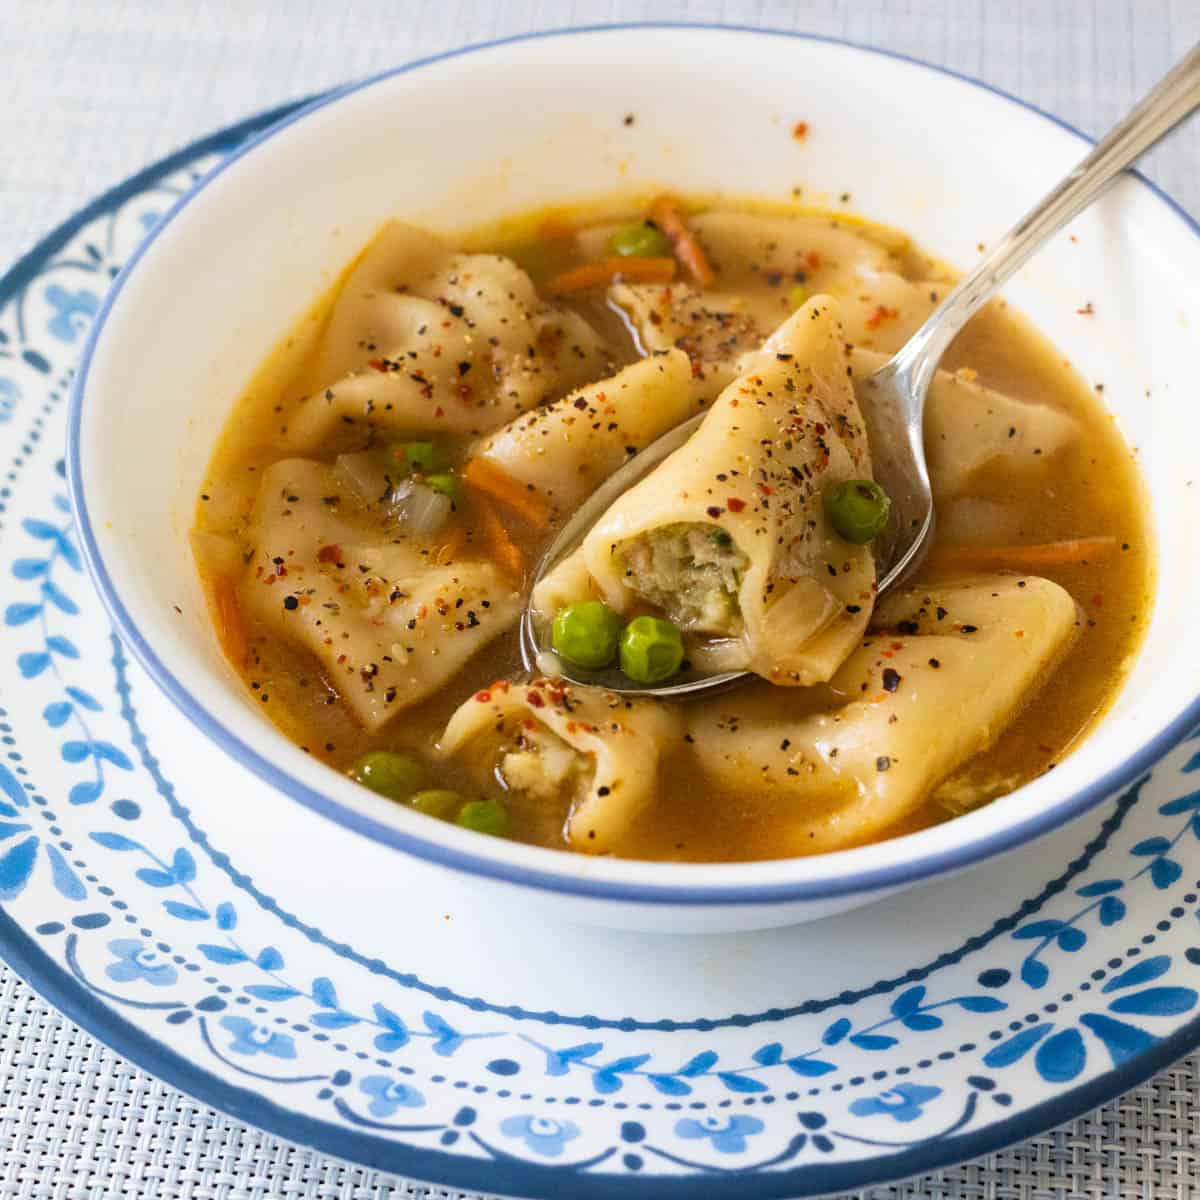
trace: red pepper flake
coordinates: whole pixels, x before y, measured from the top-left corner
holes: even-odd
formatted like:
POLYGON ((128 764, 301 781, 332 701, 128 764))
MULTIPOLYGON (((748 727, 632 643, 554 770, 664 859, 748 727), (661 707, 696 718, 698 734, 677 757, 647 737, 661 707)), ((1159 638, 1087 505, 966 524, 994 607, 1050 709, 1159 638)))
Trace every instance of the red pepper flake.
POLYGON ((1091 316, 1095 313, 1093 303, 1089 301, 1082 307, 1076 310, 1078 315, 1091 316))
POLYGON ((437 406, 434 411, 434 416, 438 418, 444 417, 444 410, 441 406, 437 406))
POLYGON ((746 504, 745 500, 735 497, 729 497, 727 500, 727 506, 730 512, 737 513, 744 511, 746 504))
POLYGON ((530 706, 534 708, 541 708, 545 706, 545 701, 539 692, 530 690, 527 695, 527 701, 530 706))
POLYGON ((896 318, 899 314, 897 309, 888 307, 883 305, 877 305, 872 313, 867 319, 865 323, 866 327, 870 329, 877 329, 884 321, 896 318))
POLYGON ((769 496, 773 495, 773 489, 765 483, 761 483, 758 485, 760 490, 765 496, 769 496))
POLYGON ((794 124, 792 131, 793 140, 802 141, 807 137, 809 130, 809 124, 803 120, 794 124))
POLYGON ((381 358, 369 360, 367 365, 377 371, 382 372, 386 372, 388 369, 388 365, 386 360, 381 358))
POLYGON ((474 697, 474 700, 480 703, 489 703, 492 698, 491 692, 485 689, 477 692, 474 697))
POLYGON ((317 557, 319 562, 326 563, 337 563, 341 561, 342 557, 342 549, 339 544, 327 544, 319 549, 317 557))
POLYGON ((1092 603, 1094 607, 1098 608, 1102 607, 1103 602, 1103 598, 1101 594, 1095 594, 1092 598, 1092 603))
POLYGON ((813 250, 806 253, 805 260, 808 266, 812 269, 818 269, 821 265, 822 259, 819 252, 813 250))

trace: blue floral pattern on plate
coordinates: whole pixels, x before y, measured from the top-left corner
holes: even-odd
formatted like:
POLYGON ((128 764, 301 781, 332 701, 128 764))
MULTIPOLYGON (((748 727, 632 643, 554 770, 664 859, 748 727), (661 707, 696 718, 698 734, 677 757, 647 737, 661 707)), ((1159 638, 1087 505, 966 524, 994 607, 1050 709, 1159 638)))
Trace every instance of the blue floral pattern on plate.
POLYGON ((134 1028, 178 1053, 177 1080, 238 1099, 239 1112, 291 1113, 329 1147, 361 1146, 370 1159, 428 1179, 446 1162, 529 1194, 619 1196, 660 1179, 695 1178, 698 1191, 745 1183, 745 1194, 804 1194, 838 1187, 835 1170, 877 1163, 882 1178, 898 1155, 920 1155, 912 1169, 952 1158, 962 1136, 993 1136, 1015 1112, 1031 1109, 1200 1039, 1199 750, 1186 744, 1082 828, 1070 855, 1012 911, 989 913, 990 926, 956 947, 925 944, 924 958, 896 977, 763 1011, 621 1017, 524 1009, 406 971, 401 946, 381 953, 330 936, 262 890, 202 826, 203 809, 181 803, 172 746, 154 744, 138 711, 158 703, 111 633, 84 579, 57 459, 63 398, 88 324, 111 277, 163 211, 216 157, 200 154, 125 193, 59 240, 0 294, 0 447, 11 467, 0 497, 0 571, 7 582, 0 635, 0 925, 11 953, 21 937, 37 945, 36 967, 70 1003, 95 1005, 112 1030, 134 1028))

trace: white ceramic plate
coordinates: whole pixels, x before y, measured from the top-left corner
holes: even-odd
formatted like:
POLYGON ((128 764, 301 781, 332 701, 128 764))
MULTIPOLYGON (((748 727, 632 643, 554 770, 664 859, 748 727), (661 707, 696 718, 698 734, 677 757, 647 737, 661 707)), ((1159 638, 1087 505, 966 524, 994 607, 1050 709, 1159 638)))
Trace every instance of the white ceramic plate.
POLYGON ((414 1178, 529 1197, 785 1197, 856 1188, 988 1152, 1067 1120, 1132 1086, 1200 1043, 1200 800, 1197 743, 1184 743, 1116 798, 1003 862, 813 926, 755 934, 680 938, 577 929, 505 904, 300 807, 206 744, 124 652, 86 580, 67 508, 61 456, 65 397, 87 326, 116 270, 181 191, 274 113, 193 146, 98 200, 0 279, 0 578, 5 579, 0 640, 0 951, 50 1001, 129 1059, 206 1102, 305 1145, 414 1178))

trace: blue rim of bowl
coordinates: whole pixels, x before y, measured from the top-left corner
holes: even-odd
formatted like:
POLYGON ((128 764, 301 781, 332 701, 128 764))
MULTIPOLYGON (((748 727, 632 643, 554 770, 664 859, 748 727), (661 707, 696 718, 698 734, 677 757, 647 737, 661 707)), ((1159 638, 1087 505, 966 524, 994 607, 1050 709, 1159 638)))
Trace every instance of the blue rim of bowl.
MULTIPOLYGON (((583 26, 533 32, 468 46, 416 60, 332 90, 296 107, 241 145, 186 192, 136 250, 113 283, 93 323, 72 389, 68 411, 67 460, 68 485, 85 559, 104 604, 120 636, 160 688, 203 733, 266 782, 325 817, 368 838, 448 868, 533 889, 609 901, 690 906, 757 905, 832 898, 898 887, 980 862, 1048 832, 1097 805, 1144 773, 1200 722, 1199 695, 1122 764, 1042 812, 964 847, 946 849, 836 879, 693 885, 683 881, 662 884, 588 878, 572 874, 569 855, 562 853, 562 870, 531 868, 448 847, 401 830, 350 808, 277 766, 203 707, 158 656, 127 611, 101 557, 86 503, 80 451, 80 428, 92 358, 116 298, 150 246, 183 208, 235 163, 295 123, 341 99, 391 77, 464 55, 531 40, 636 29, 699 30, 795 38, 833 44, 909 63, 988 91, 1057 125, 1091 146, 1092 140, 1068 123, 1002 90, 958 72, 908 56, 821 35, 715 23, 651 22, 583 26)), ((1200 225, 1173 199, 1139 173, 1131 173, 1199 236, 1200 225)))
MULTIPOLYGON (((662 1179, 568 1175, 552 1166, 514 1161, 480 1160, 401 1145, 293 1112, 205 1071, 105 1006, 46 954, 11 916, 0 909, 0 940, 6 960, 56 1008, 139 1066, 202 1101, 282 1137, 366 1166, 450 1186, 550 1198, 562 1196, 564 1184, 578 1200, 613 1200, 618 1196, 691 1199, 696 1193, 697 1178, 662 1179)), ((1135 1087, 1200 1045, 1199 1017, 1149 1049, 1090 1082, 984 1129, 897 1154, 844 1165, 811 1164, 784 1172, 705 1177, 702 1187, 711 1200, 810 1196, 840 1192, 925 1173, 998 1150, 1072 1120, 1135 1087)), ((263 113, 199 140, 142 171, 101 196, 37 244, 0 279, 0 302, 28 281, 41 264, 89 220, 142 190, 146 184, 206 153, 227 149, 268 125, 297 116, 304 100, 263 113)), ((1028 103, 963 74, 904 55, 827 36, 717 24, 655 23, 653 27, 715 29, 803 38, 893 58, 973 84, 1032 111, 1083 138, 1073 127, 1028 103)), ((1126 770, 1129 779, 1180 740, 1200 713, 1200 698, 1126 770)), ((405 70, 476 49, 535 37, 642 27, 628 23, 557 30, 471 46, 410 64, 405 70)), ((1142 182, 1199 234, 1200 228, 1176 202, 1144 178, 1142 182)), ((71 422, 77 430, 79 393, 71 399, 71 422)))

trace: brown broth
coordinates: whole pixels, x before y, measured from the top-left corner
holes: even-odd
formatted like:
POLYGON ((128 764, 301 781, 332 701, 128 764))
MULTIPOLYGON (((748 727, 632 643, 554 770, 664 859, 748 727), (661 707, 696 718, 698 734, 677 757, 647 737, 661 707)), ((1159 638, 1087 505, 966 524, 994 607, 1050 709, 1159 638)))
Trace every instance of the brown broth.
MULTIPOLYGON (((1099 399, 1054 347, 1001 301, 983 310, 951 347, 943 366, 973 370, 987 387, 1068 411, 1078 420, 1083 434, 1034 482, 983 473, 970 489, 971 500, 999 506, 1012 533, 1004 541, 1041 542, 1098 534, 1114 536, 1119 549, 1104 561, 1037 569, 1072 593, 1084 616, 1080 636, 1055 673, 996 741, 932 794, 919 811, 884 836, 892 836, 937 823, 1003 794, 1051 769, 1089 730, 1117 694, 1149 618, 1153 581, 1152 550, 1139 476, 1131 452, 1099 399)), ((449 715, 470 695, 496 678, 522 674, 515 630, 487 646, 441 693, 411 708, 374 735, 361 728, 339 701, 314 658, 247 619, 244 632, 252 657, 241 673, 276 724, 294 741, 336 770, 344 770, 368 749, 401 749, 428 756, 449 715)), ((274 447, 273 436, 297 400, 326 381, 312 378, 311 355, 341 279, 264 364, 238 402, 212 459, 196 515, 196 528, 245 540, 260 472, 285 454, 274 447)), ((773 858, 789 802, 717 789, 684 754, 673 754, 662 765, 658 798, 637 818, 616 852, 625 857, 665 860, 731 861, 773 858)), ((639 213, 639 206, 628 200, 580 212, 542 211, 458 239, 469 249, 509 254, 538 282, 578 261, 569 239, 556 234, 585 220, 606 224, 639 213)), ((911 278, 948 280, 953 273, 918 251, 904 235, 840 213, 829 216, 891 249, 898 269, 911 278)), ((565 811, 540 806, 507 792, 516 838, 562 849, 565 811)), ((587 296, 569 301, 617 347, 619 361, 632 361, 638 353, 624 322, 600 300, 587 296)), ((457 763, 437 763, 438 783, 478 796, 478 779, 457 763)), ((517 523, 510 531, 532 562, 546 539, 531 536, 517 523)), ((727 200, 722 206, 776 213, 801 210, 727 200)))

